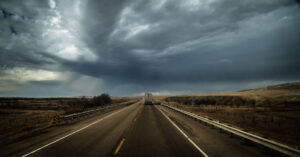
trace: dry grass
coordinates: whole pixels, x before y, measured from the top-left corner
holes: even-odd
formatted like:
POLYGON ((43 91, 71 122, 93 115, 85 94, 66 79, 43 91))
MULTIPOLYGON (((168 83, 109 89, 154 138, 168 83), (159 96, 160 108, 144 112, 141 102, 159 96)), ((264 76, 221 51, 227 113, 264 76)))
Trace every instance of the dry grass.
POLYGON ((2 126, 0 129, 0 138, 6 143, 25 136, 29 134, 30 133, 37 131, 41 129, 47 128, 51 126, 51 122, 53 118, 56 113, 60 115, 61 111, 57 111, 51 110, 47 111, 37 110, 30 110, 10 109, 4 109, 0 111, 0 125, 2 126))
POLYGON ((210 94, 192 95, 161 97, 158 98, 164 102, 168 98, 173 102, 168 102, 170 104, 197 114, 223 122, 242 129, 280 142, 298 148, 300 147, 300 83, 291 83, 287 84, 274 86, 259 89, 235 92, 225 93, 210 94))

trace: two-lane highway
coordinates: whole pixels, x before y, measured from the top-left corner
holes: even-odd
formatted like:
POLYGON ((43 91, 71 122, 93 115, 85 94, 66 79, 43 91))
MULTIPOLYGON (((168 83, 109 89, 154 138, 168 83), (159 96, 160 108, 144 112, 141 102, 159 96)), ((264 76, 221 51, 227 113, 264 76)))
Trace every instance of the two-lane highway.
POLYGON ((181 156, 185 155, 194 156, 203 156, 192 143, 189 142, 187 138, 183 136, 181 132, 153 105, 145 105, 141 102, 129 106, 96 120, 93 122, 79 129, 60 138, 56 139, 49 143, 41 146, 23 155, 26 156, 181 156))
POLYGON ((151 105, 144 105, 142 100, 140 102, 99 116, 92 121, 78 128, 59 137, 55 137, 47 142, 31 148, 24 152, 23 156, 83 156, 101 156, 138 157, 142 156, 146 157, 159 156, 181 156, 197 157, 206 156, 271 156, 254 147, 243 145, 243 140, 231 138, 228 136, 201 124, 189 118, 161 106, 151 105))

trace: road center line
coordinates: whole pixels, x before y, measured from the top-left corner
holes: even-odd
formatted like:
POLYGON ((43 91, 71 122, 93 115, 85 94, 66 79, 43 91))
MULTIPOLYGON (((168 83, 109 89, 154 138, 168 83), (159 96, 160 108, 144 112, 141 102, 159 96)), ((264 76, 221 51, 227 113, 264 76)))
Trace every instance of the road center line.
POLYGON ((113 113, 110 114, 106 116, 91 123, 87 125, 86 126, 79 129, 73 132, 62 137, 47 144, 32 151, 28 153, 23 155, 22 157, 25 157, 30 155, 40 150, 53 144, 66 138, 70 136, 87 128, 108 118, 124 110, 126 108, 122 109, 113 113))
POLYGON ((134 118, 133 122, 136 122, 137 118, 134 118))
POLYGON ((208 155, 200 148, 183 132, 169 117, 160 109, 157 107, 156 107, 170 122, 173 126, 179 130, 181 134, 183 134, 184 137, 197 149, 200 153, 204 155, 204 157, 208 157, 208 155))
POLYGON ((120 143, 116 149, 114 153, 114 155, 117 155, 122 146, 125 141, 125 137, 124 139, 123 137, 120 143))

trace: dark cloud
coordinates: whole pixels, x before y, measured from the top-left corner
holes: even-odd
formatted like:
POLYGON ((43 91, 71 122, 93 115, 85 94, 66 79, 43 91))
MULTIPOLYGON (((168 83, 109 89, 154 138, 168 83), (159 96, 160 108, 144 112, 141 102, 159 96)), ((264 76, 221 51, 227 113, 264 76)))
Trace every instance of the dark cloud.
POLYGON ((164 93, 188 93, 211 92, 246 89, 278 83, 300 80, 299 65, 298 61, 300 48, 300 12, 298 2, 290 0, 251 0, 241 1, 237 0, 203 1, 194 0, 180 1, 161 0, 141 1, 100 1, 96 0, 80 1, 73 0, 57 1, 53 0, 45 1, 32 0, 22 2, 9 0, 0 2, 1 13, 0 32, 0 72, 2 76, 0 86, 7 88, 0 91, 0 95, 50 96, 61 95, 94 95, 100 92, 108 92, 114 95, 132 95, 147 91, 154 91, 164 93), (93 85, 84 90, 82 88, 92 82, 93 85), (35 78, 30 75, 46 75, 35 78), (30 92, 24 92, 30 87, 30 92), (17 81, 14 77, 20 77, 17 81))

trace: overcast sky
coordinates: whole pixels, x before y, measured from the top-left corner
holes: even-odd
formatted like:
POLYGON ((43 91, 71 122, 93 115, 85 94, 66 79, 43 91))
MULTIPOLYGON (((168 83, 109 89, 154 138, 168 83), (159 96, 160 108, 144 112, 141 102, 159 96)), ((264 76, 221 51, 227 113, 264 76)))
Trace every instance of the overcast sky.
POLYGON ((0 0, 0 96, 17 96, 36 97, 96 95, 105 92, 115 96, 131 96, 138 95, 146 91, 158 94, 181 94, 232 91, 258 87, 300 80, 300 5, 296 1, 288 0, 144 0, 105 0, 0 0))

